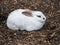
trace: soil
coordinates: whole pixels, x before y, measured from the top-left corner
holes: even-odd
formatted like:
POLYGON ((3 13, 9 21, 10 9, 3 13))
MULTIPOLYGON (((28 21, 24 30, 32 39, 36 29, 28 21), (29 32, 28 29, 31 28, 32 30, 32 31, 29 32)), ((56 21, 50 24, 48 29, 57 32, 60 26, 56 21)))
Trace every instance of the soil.
POLYGON ((0 45, 60 45, 60 0, 0 0, 0 45), (34 31, 30 31, 30 32, 23 30, 25 31, 17 30, 10 30, 6 25, 6 21, 9 14, 11 12, 14 10, 19 9, 20 8, 24 8, 22 9, 27 8, 28 8, 32 10, 38 10, 43 12, 47 18, 46 22, 42 29, 34 31))

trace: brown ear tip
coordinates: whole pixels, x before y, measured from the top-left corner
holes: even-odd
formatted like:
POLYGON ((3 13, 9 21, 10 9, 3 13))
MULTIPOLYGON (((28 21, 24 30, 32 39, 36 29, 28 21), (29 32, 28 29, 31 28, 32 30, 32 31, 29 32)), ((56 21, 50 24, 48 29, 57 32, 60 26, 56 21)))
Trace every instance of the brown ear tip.
POLYGON ((24 14, 26 16, 32 16, 31 12, 29 11, 25 11, 21 13, 24 14))
POLYGON ((31 12, 33 10, 27 9, 23 9, 29 12, 31 12))

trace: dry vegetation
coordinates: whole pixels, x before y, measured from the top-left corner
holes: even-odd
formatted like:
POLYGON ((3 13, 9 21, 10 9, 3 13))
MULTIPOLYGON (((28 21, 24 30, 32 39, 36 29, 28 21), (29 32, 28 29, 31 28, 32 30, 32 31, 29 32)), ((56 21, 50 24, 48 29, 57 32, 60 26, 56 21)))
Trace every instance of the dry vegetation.
POLYGON ((60 45, 60 0, 0 0, 0 45, 60 45), (25 31, 15 31, 8 29, 6 25, 6 21, 8 14, 12 11, 16 9, 18 9, 19 8, 28 8, 34 10, 40 10, 41 11, 46 15, 47 19, 46 23, 42 29, 37 31, 33 31, 29 32, 25 31))

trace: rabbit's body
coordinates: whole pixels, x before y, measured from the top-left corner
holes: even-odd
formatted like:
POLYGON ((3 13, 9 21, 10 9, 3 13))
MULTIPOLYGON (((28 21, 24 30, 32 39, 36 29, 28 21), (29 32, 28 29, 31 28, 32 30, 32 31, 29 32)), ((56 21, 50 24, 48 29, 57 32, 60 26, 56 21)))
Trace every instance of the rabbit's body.
POLYGON ((30 16, 26 16, 21 13, 25 10, 21 9, 18 9, 10 13, 10 15, 8 17, 7 21, 7 25, 10 29, 15 30, 20 30, 18 29, 30 31, 35 30, 42 28, 43 24, 44 26, 45 21, 43 21, 43 22, 36 19, 36 16, 34 19, 34 12, 31 13, 33 13, 31 17, 30 16))

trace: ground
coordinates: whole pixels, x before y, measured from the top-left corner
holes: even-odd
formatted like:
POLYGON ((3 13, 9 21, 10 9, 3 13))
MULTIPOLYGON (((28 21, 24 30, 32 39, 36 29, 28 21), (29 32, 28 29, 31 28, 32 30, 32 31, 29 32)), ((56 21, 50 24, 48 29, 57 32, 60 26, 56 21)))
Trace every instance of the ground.
POLYGON ((0 45, 60 45, 60 0, 0 0, 0 45), (28 8, 32 10, 38 10, 43 12, 47 18, 46 22, 42 29, 35 31, 28 32, 28 31, 15 30, 14 32, 14 30, 10 30, 6 25, 6 21, 9 13, 14 10, 19 8, 28 8))

